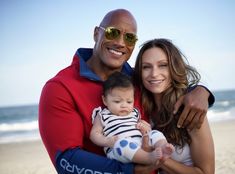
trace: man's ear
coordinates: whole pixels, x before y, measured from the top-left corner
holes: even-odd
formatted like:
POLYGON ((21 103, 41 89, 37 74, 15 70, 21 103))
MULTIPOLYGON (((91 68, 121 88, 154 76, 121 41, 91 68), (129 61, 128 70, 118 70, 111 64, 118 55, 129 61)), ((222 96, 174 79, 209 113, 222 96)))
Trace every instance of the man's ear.
POLYGON ((95 42, 97 42, 99 34, 98 31, 99 33, 99 28, 96 26, 94 30, 93 38, 95 42))

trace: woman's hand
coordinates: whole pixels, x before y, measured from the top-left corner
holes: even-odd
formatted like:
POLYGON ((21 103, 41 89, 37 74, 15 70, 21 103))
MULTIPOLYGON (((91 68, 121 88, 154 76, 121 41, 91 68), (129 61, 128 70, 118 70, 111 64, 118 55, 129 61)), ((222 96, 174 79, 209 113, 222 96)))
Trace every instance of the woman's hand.
POLYGON ((136 126, 141 132, 143 136, 149 132, 150 130, 151 132, 151 125, 147 122, 143 120, 140 120, 137 124, 136 126))

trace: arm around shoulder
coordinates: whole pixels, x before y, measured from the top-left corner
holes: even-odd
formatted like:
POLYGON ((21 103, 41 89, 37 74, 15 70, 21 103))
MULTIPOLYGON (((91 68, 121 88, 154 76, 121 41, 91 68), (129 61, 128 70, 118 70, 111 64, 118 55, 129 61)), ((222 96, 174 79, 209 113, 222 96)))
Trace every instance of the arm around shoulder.
POLYGON ((208 98, 208 106, 211 107, 212 107, 215 101, 215 98, 213 94, 208 88, 203 85, 196 85, 194 86, 189 88, 188 90, 189 92, 195 89, 196 88, 197 88, 201 89, 201 93, 203 93, 204 92, 206 97, 208 98))
POLYGON ((204 87, 199 85, 197 85, 192 87, 188 88, 188 93, 187 93, 178 100, 175 105, 175 114, 179 109, 179 108, 183 106, 183 110, 178 121, 178 127, 187 127, 187 129, 191 130, 196 127, 199 129, 205 117, 208 110, 208 105, 213 105, 214 101, 214 97, 207 88, 204 87), (208 102, 209 99, 209 104, 208 102))

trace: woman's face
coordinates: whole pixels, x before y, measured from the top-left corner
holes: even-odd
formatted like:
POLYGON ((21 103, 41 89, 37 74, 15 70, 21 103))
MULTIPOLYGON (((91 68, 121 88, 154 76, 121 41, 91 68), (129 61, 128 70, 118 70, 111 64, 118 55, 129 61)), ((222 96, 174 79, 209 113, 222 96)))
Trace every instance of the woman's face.
POLYGON ((143 84, 147 90, 148 90, 154 94, 154 95, 158 95, 165 91, 170 85, 171 83, 171 79, 169 70, 168 61, 167 55, 163 51, 162 49, 157 47, 153 47, 145 51, 143 55, 142 56, 142 76, 143 84))

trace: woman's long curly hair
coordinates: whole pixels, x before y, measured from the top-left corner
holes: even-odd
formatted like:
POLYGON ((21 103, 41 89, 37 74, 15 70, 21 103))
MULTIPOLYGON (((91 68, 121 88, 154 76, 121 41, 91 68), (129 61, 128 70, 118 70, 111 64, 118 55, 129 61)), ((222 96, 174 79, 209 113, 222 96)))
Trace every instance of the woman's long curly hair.
POLYGON ((185 94, 190 87, 198 83, 200 79, 200 74, 196 70, 196 69, 189 65, 187 60, 181 52, 170 40, 166 39, 153 39, 143 44, 137 56, 134 72, 134 82, 135 86, 139 87, 141 94, 144 111, 150 118, 153 124, 153 129, 157 129, 163 132, 169 142, 175 145, 182 147, 187 143, 190 144, 191 140, 186 129, 177 128, 177 123, 179 118, 180 112, 174 115, 173 114, 174 105, 179 98, 180 97, 185 94), (161 107, 157 109, 157 105, 154 100, 154 95, 144 87, 142 77, 142 57, 145 51, 156 47, 162 49, 166 55, 168 59, 168 64, 170 76, 172 80, 170 87, 162 93, 161 102, 161 107))

